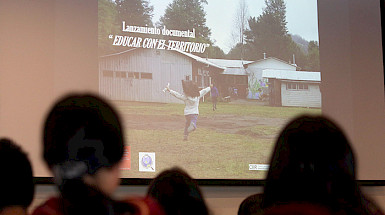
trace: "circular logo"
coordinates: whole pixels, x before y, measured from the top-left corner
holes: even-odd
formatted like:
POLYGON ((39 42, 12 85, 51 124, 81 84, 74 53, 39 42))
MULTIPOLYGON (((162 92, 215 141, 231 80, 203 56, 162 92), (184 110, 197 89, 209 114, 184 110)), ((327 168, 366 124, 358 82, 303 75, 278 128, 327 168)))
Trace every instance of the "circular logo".
POLYGON ((152 158, 147 154, 146 154, 142 157, 141 161, 142 165, 146 168, 151 168, 152 162, 152 158))

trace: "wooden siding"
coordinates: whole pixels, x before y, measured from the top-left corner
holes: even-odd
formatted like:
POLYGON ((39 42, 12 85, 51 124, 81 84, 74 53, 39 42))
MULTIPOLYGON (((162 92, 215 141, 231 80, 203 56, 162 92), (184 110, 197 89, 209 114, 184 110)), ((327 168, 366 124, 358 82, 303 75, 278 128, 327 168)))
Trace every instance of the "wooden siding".
POLYGON ((170 88, 179 92, 183 92, 181 81, 185 79, 187 75, 192 77, 192 67, 191 60, 184 56, 174 52, 148 49, 136 49, 136 50, 118 55, 101 58, 99 63, 100 91, 101 94, 111 99, 116 100, 138 101, 147 102, 181 103, 180 101, 169 94, 162 91, 167 84, 170 83, 170 88), (119 72, 133 73, 152 73, 152 79, 142 79, 139 77, 120 77, 119 72), (104 71, 113 71, 113 76, 111 77, 104 75, 104 71))
POLYGON ((281 87, 282 83, 281 80, 273 79, 269 79, 269 83, 270 81, 268 88, 269 86, 269 103, 271 106, 280 107, 282 106, 281 91, 281 87))
POLYGON ((290 83, 289 82, 285 82, 283 81, 281 85, 282 106, 308 107, 319 108, 321 107, 321 94, 319 86, 319 83, 294 82, 290 82, 291 83, 302 83, 307 84, 308 88, 307 90, 288 90, 287 87, 287 83, 290 83))

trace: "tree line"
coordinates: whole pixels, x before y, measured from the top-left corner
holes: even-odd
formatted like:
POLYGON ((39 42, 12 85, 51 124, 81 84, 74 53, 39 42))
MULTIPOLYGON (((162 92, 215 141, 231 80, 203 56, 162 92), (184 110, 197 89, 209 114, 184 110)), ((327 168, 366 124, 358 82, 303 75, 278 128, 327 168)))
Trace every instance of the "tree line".
POLYGON ((257 17, 251 16, 247 17, 247 6, 244 0, 240 0, 240 7, 237 12, 236 23, 238 39, 226 55, 221 48, 214 45, 214 40, 211 39, 211 30, 206 24, 206 13, 203 6, 207 4, 207 0, 173 0, 167 7, 164 13, 156 23, 152 23, 153 11, 153 7, 148 0, 98 0, 98 27, 99 55, 101 55, 123 51, 123 47, 116 47, 112 46, 108 35, 121 33, 122 20, 128 22, 132 25, 163 28, 165 26, 169 29, 185 30, 195 28, 196 32, 196 38, 177 38, 184 41, 207 43, 212 44, 200 57, 229 59, 256 60, 263 59, 264 53, 268 56, 277 58, 286 61, 293 61, 294 54, 296 64, 304 70, 315 71, 319 71, 319 46, 317 41, 311 41, 302 47, 300 43, 293 41, 293 35, 288 34, 286 16, 286 6, 284 0, 265 0, 266 7, 264 9, 262 14, 257 17))

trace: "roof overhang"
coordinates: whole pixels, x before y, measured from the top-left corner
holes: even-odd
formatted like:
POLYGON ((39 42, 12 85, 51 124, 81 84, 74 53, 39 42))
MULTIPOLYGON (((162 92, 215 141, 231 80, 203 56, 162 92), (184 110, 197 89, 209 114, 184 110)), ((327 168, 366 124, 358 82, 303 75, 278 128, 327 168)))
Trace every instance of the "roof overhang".
POLYGON ((262 77, 265 78, 272 78, 281 80, 300 81, 319 82, 321 82, 321 76, 320 72, 301 71, 281 70, 266 69, 262 71, 262 77))

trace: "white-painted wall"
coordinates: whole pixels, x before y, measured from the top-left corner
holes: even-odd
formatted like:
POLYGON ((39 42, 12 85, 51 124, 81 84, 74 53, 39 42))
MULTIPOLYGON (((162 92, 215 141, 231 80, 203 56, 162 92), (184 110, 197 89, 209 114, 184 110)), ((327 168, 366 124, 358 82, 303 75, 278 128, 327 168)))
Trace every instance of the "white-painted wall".
POLYGON ((248 68, 254 68, 271 69, 290 70, 296 70, 296 67, 287 63, 283 61, 278 60, 273 58, 266 58, 266 59, 254 62, 255 63, 248 64, 248 68))
MULTIPOLYGON (((246 70, 248 74, 248 83, 249 89, 252 89, 254 84, 258 81, 263 79, 262 78, 262 70, 267 69, 290 70, 295 71, 296 67, 284 62, 277 60, 273 58, 269 58, 262 60, 249 64, 247 69, 246 70)), ((254 99, 253 95, 249 92, 248 97, 248 99, 254 99)))
POLYGON ((281 92, 282 106, 304 107, 321 108, 321 94, 319 86, 319 83, 312 83, 300 82, 303 83, 308 84, 308 89, 304 90, 291 90, 287 89, 287 83, 289 82, 282 81, 281 88, 281 92))
POLYGON ((99 65, 100 89, 100 93, 105 96, 114 100, 138 101, 147 102, 183 103, 182 102, 169 94, 162 91, 167 84, 170 83, 170 88, 181 93, 183 92, 181 80, 185 80, 186 75, 192 77, 192 60, 176 52, 148 49, 137 49, 120 55, 101 58, 99 65), (115 77, 106 77, 102 75, 104 70, 116 71, 152 73, 152 79, 144 79, 115 77))

